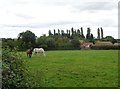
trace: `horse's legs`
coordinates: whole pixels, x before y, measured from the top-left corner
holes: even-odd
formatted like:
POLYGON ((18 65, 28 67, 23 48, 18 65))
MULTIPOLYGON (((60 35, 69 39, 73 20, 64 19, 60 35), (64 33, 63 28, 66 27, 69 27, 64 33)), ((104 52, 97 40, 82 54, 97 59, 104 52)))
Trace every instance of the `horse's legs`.
POLYGON ((29 54, 29 58, 31 58, 32 54, 29 54))
POLYGON ((43 52, 38 52, 40 53, 40 57, 41 56, 43 52))
POLYGON ((44 52, 43 51, 44 57, 46 57, 46 53, 44 52))
POLYGON ((36 53, 38 52, 34 52, 34 55, 38 54, 36 53))
POLYGON ((39 52, 41 56, 41 54, 43 53, 39 52))

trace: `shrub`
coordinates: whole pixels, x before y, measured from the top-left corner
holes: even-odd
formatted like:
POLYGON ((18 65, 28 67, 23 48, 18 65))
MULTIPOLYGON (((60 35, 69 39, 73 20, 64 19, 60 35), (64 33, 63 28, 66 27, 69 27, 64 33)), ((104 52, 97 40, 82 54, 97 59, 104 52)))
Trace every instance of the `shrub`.
POLYGON ((35 82, 37 81, 35 81, 33 76, 31 75, 30 74, 25 65, 25 63, 19 56, 16 52, 11 52, 8 50, 4 50, 3 48, 2 59, 2 71, 3 69, 2 74, 2 89, 11 89, 22 88, 20 87, 25 88, 29 88, 27 89, 34 87, 39 87, 40 85, 35 82))
POLYGON ((114 45, 101 45, 97 46, 91 46, 91 49, 100 50, 119 50, 120 48, 120 46, 114 45))

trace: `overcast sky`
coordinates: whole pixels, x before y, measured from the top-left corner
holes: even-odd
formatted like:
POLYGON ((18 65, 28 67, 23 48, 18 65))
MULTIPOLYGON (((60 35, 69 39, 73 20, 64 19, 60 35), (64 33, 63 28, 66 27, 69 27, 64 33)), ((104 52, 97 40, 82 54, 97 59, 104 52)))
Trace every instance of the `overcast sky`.
POLYGON ((92 32, 96 38, 97 36, 97 28, 102 27, 104 31, 104 37, 109 35, 115 37, 113 38, 118 38, 118 0, 0 0, 0 38, 17 38, 18 34, 24 31, 29 30, 33 32, 38 37, 44 34, 48 34, 48 30, 50 30, 53 32, 54 29, 61 29, 66 31, 66 29, 71 29, 71 27, 78 29, 82 27, 83 27, 84 34, 86 35, 87 27, 90 27, 92 32))

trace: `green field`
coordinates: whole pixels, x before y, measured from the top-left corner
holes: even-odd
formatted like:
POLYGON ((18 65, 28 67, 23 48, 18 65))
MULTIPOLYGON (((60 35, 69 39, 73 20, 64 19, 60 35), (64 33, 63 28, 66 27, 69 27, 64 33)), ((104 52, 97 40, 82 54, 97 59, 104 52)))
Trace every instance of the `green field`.
POLYGON ((25 60, 32 75, 36 76, 35 79, 44 87, 117 87, 118 85, 118 51, 116 50, 69 50, 67 51, 47 51, 46 54, 47 55, 46 57, 38 55, 33 55, 32 58, 27 58, 25 53, 22 53, 22 56, 25 60))

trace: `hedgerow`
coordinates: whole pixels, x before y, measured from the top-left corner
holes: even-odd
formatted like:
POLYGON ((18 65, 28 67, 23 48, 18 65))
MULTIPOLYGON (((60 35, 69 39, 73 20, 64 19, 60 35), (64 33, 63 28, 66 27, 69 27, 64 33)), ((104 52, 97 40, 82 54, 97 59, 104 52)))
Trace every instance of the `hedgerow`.
POLYGON ((120 46, 116 45, 98 45, 94 46, 91 46, 91 49, 100 50, 119 50, 120 48, 120 46))
POLYGON ((40 87, 40 85, 34 80, 34 76, 32 76, 27 68, 26 64, 25 66, 25 61, 22 59, 21 58, 17 53, 18 52, 11 52, 8 50, 3 49, 2 52, 2 89, 11 89, 22 88, 26 88, 24 89, 28 88, 29 89, 35 87, 40 87))

